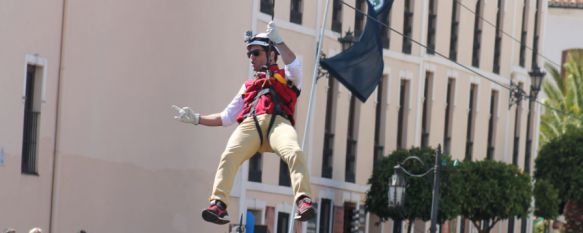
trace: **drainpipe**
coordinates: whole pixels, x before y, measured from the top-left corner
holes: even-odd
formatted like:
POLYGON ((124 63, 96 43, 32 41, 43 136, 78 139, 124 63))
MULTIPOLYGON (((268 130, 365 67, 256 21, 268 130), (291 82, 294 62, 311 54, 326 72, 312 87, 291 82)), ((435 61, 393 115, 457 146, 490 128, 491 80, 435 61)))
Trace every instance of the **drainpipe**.
POLYGON ((61 29, 60 42, 60 48, 58 64, 58 71, 56 91, 56 110, 54 138, 53 153, 52 175, 51 188, 51 197, 49 219, 49 233, 56 232, 55 227, 55 218, 57 211, 57 205, 59 196, 58 181, 59 174, 58 171, 59 165, 58 167, 59 158, 58 154, 59 138, 59 126, 60 118, 61 88, 61 84, 63 72, 63 62, 64 54, 65 36, 66 16, 67 4, 67 0, 63 0, 62 5, 61 29))

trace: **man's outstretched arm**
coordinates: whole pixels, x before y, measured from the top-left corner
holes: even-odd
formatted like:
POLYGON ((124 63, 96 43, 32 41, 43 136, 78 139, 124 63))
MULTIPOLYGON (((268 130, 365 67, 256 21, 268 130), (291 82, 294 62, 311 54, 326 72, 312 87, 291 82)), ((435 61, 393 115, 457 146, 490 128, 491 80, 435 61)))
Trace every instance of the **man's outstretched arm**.
POLYGON ((293 62, 296 58, 295 54, 291 50, 284 42, 282 37, 279 34, 278 29, 274 22, 272 21, 268 24, 267 28, 267 32, 269 39, 273 42, 275 47, 277 47, 278 50, 283 61, 285 65, 287 65, 293 62))
POLYGON ((216 113, 208 115, 202 115, 198 113, 194 113, 190 107, 183 107, 181 108, 175 105, 171 106, 177 111, 176 115, 173 117, 177 120, 181 122, 186 123, 197 125, 201 124, 207 126, 222 126, 221 113, 216 113))
POLYGON ((213 113, 215 114, 205 115, 201 115, 200 118, 199 124, 207 126, 222 126, 221 114, 219 113, 213 113))
POLYGON ((183 107, 181 108, 175 105, 172 106, 177 112, 174 118, 179 121, 184 123, 188 123, 196 125, 200 124, 207 126, 228 126, 233 124, 236 122, 236 118, 241 111, 243 107, 243 103, 242 94, 245 90, 245 86, 243 84, 238 93, 234 97, 230 104, 221 112, 207 115, 202 115, 198 113, 194 113, 190 107, 183 107))

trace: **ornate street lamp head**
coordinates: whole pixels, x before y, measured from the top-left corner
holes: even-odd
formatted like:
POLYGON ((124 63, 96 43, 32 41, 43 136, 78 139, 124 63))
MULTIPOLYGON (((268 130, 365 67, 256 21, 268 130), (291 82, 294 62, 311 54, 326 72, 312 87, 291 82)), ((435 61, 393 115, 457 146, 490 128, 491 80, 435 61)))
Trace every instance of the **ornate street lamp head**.
POLYGON ((394 169, 395 171, 391 178, 389 182, 388 196, 388 200, 389 206, 391 208, 397 207, 400 207, 404 205, 406 190, 406 182, 404 178, 398 171, 400 168, 398 164, 394 169))
POLYGON ((353 34, 354 33, 350 31, 350 28, 345 34, 345 36, 343 37, 338 38, 338 41, 341 43, 343 51, 344 50, 350 48, 356 40, 353 34))
POLYGON ((535 67, 533 67, 533 68, 529 73, 532 79, 531 88, 532 92, 532 96, 535 100, 540 90, 545 74, 546 76, 546 72, 544 69, 537 66, 535 67))

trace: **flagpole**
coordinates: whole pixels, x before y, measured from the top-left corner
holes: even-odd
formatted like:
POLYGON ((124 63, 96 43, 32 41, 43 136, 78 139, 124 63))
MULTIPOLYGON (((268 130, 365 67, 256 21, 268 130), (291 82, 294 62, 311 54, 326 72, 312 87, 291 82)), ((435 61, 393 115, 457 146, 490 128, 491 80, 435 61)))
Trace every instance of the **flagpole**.
MULTIPOLYGON (((307 118, 302 141, 302 148, 304 151, 307 139, 308 132, 311 128, 313 113, 315 105, 314 104, 316 98, 315 94, 318 72, 319 65, 321 53, 321 47, 323 38, 323 34, 325 29, 326 17, 328 10, 328 6, 329 0, 326 0, 326 4, 325 11, 319 37, 316 48, 316 54, 313 72, 312 77, 312 82, 309 99, 308 106, 307 118)), ((308 158, 308 164, 310 161, 308 158)))
MULTIPOLYGON (((304 130, 304 135, 302 139, 302 143, 301 147, 304 152, 308 165, 309 173, 311 170, 311 162, 310 157, 306 151, 306 144, 308 136, 308 131, 312 132, 311 131, 312 127, 311 127, 316 98, 315 93, 318 73, 318 69, 320 60, 323 35, 325 30, 326 20, 328 12, 330 0, 326 0, 325 9, 320 30, 318 41, 316 47, 316 53, 313 72, 312 75, 312 85, 311 85, 306 122, 304 130)), ((294 225, 294 217, 296 205, 296 200, 294 200, 292 204, 292 211, 290 219, 289 229, 288 233, 293 233, 294 225)))

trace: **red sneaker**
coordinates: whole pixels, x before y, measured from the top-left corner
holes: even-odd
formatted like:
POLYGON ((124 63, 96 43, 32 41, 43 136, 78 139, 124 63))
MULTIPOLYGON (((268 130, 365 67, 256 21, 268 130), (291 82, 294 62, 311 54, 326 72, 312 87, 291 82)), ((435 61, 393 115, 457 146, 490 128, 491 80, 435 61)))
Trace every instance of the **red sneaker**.
POLYGON ((315 217, 316 215, 316 211, 312 205, 312 200, 308 197, 302 197, 304 198, 300 198, 297 202, 297 209, 295 219, 301 221, 307 221, 315 217))
POLYGON ((228 214, 226 209, 226 205, 221 201, 217 200, 213 200, 210 202, 210 206, 206 209, 202 211, 202 217, 205 221, 221 225, 226 224, 230 222, 230 218, 228 214))

